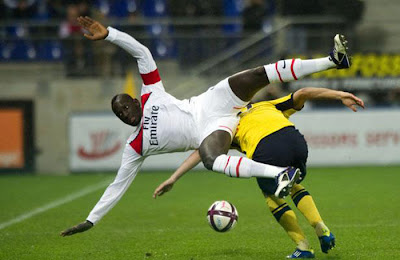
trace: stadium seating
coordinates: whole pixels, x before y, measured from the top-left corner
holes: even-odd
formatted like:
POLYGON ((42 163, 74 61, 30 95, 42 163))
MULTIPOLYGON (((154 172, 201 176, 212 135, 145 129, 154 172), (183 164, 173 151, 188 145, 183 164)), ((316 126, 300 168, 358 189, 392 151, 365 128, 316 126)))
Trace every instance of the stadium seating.
MULTIPOLYGON (((20 25, 4 26, 0 28, 0 62, 18 61, 19 62, 42 61, 59 61, 63 59, 64 48, 61 42, 61 40, 57 39, 58 35, 53 33, 45 40, 42 35, 38 38, 34 36, 41 34, 40 29, 33 27, 29 27, 29 21, 23 20, 20 25)), ((136 0, 94 0, 92 6, 108 17, 113 18, 126 18, 134 13, 138 13, 145 18, 164 18, 170 15, 168 9, 166 0, 148 0, 144 1, 136 0)), ((178 54, 176 39, 171 39, 170 34, 175 31, 172 25, 156 22, 145 26, 145 32, 151 39, 149 46, 156 59, 169 58, 176 58, 178 54)), ((36 12, 30 19, 34 22, 56 21, 55 12, 50 5, 46 4, 46 1, 38 1, 36 12)), ((224 0, 222 13, 226 17, 239 17, 243 8, 241 0, 224 0)), ((226 24, 222 26, 222 33, 227 34, 236 34, 241 32, 241 26, 238 24, 226 24)), ((52 28, 53 32, 58 29, 52 28)))

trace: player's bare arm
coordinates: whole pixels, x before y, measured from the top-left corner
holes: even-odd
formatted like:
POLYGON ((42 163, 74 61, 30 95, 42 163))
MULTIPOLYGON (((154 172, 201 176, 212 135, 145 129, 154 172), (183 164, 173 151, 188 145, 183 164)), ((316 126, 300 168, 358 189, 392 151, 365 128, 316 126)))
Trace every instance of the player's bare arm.
POLYGON ((170 191, 172 188, 175 182, 186 173, 192 169, 201 162, 201 160, 200 155, 198 150, 195 150, 179 167, 170 177, 156 188, 153 194, 153 198, 155 198, 162 195, 166 192, 170 191))
POLYGON ((363 100, 350 93, 342 91, 338 91, 324 88, 313 88, 304 88, 297 91, 293 94, 294 108, 300 110, 304 105, 306 101, 320 99, 341 100, 343 104, 352 110, 352 111, 357 112, 357 106, 365 108, 363 100))

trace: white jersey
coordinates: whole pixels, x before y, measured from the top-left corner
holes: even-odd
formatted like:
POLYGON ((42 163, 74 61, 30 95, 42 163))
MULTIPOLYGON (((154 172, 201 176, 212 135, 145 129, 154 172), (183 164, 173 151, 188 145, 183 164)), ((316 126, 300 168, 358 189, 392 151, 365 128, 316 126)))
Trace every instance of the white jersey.
POLYGON ((99 201, 90 213, 87 220, 95 224, 118 202, 137 174, 145 158, 151 155, 191 150, 199 148, 200 144, 208 135, 217 130, 223 130, 228 132, 233 136, 239 119, 236 114, 248 103, 241 100, 233 93, 228 84, 228 78, 222 81, 204 93, 188 100, 179 100, 165 92, 162 82, 155 63, 149 50, 130 36, 113 28, 108 27, 109 34, 106 39, 124 49, 137 59, 139 69, 143 82, 141 93, 141 100, 143 116, 140 124, 128 139, 123 155, 121 166, 114 181, 108 187, 99 201))
POLYGON ((196 125, 191 106, 188 100, 179 100, 167 93, 165 91, 161 81, 150 85, 143 85, 141 99, 143 115, 140 127, 129 137, 128 142, 133 149, 139 154, 143 156, 147 156, 157 154, 185 151, 198 148, 199 142, 196 125))

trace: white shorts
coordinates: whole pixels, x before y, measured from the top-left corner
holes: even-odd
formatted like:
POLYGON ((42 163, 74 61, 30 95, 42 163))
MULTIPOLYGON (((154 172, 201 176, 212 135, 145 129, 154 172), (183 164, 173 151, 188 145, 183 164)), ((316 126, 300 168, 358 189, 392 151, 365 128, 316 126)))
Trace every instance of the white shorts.
POLYGON ((229 133, 233 139, 239 121, 238 112, 250 102, 242 100, 234 94, 228 83, 228 77, 215 85, 202 94, 198 96, 191 98, 190 102, 193 106, 197 128, 200 135, 199 145, 203 140, 213 132, 219 130, 223 130, 229 133))

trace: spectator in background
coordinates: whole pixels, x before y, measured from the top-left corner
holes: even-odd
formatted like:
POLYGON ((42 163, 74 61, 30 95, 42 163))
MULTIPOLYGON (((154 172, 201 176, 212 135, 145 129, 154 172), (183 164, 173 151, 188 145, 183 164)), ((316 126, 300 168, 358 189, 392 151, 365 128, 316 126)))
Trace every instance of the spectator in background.
POLYGON ((89 75, 92 70, 90 59, 91 55, 90 45, 86 42, 81 40, 82 30, 80 26, 77 22, 77 18, 81 15, 81 11, 89 10, 86 1, 82 1, 75 4, 71 4, 67 6, 66 10, 66 20, 61 23, 59 33, 60 38, 63 39, 63 43, 65 52, 64 59, 66 71, 66 76, 84 76, 89 70, 89 75))
POLYGON ((21 19, 34 18, 36 14, 37 10, 37 0, 3 0, 4 4, 6 8, 5 12, 7 17, 13 19, 21 19))
MULTIPOLYGON (((222 43, 216 39, 212 39, 212 44, 210 36, 220 34, 221 32, 221 28, 217 26, 213 25, 206 26, 193 24, 194 25, 177 25, 174 29, 178 36, 177 45, 179 63, 182 69, 187 69, 196 64, 220 51, 224 47, 221 47, 222 43)), ((195 0, 167 0, 167 5, 170 13, 173 18, 191 18, 194 20, 199 17, 221 17, 223 13, 223 1, 219 0, 205 0, 201 1, 195 0)))
POLYGON ((76 3, 80 17, 81 16, 89 16, 91 15, 90 10, 90 5, 88 0, 81 0, 76 3))
POLYGON ((243 11, 242 17, 243 21, 243 29, 245 33, 251 33, 259 31, 262 29, 264 19, 268 13, 268 7, 265 0, 250 0, 248 5, 247 5, 243 11))

